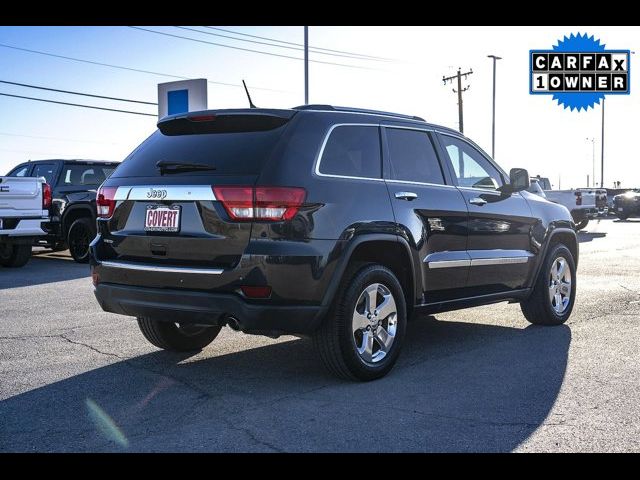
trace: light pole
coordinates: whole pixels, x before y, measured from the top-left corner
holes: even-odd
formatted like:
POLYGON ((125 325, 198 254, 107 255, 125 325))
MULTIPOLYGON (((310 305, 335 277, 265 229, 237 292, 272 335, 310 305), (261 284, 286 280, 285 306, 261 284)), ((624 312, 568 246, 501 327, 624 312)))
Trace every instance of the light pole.
POLYGON ((602 103, 602 124, 601 137, 602 135, 601 142, 601 178, 600 187, 604 189, 604 146, 605 124, 605 99, 603 96, 602 103))
MULTIPOLYGON (((587 137, 586 140, 592 143, 592 184, 594 188, 596 186, 595 171, 595 138, 591 138, 587 137)), ((589 185, 586 186, 589 187, 589 185)))
POLYGON ((503 58, 495 55, 488 55, 487 58, 492 58, 493 62, 493 92, 492 115, 492 158, 496 159, 495 158, 495 111, 496 89, 496 61, 503 58))

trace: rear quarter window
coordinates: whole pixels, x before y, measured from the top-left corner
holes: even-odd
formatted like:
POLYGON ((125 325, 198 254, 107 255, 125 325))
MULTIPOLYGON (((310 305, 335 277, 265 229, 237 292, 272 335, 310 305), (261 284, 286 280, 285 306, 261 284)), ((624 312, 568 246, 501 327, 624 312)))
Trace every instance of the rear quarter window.
POLYGON ((332 130, 327 140, 321 157, 318 171, 322 174, 351 177, 368 178, 381 178, 381 152, 379 128, 375 126, 339 125, 332 130))

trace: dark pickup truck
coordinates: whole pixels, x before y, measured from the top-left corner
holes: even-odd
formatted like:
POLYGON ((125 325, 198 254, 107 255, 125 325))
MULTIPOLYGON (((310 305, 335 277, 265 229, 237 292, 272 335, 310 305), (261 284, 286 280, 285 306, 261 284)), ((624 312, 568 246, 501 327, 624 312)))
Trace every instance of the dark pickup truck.
POLYGON ((96 234, 96 190, 115 169, 119 163, 102 161, 49 159, 26 162, 17 166, 8 173, 8 177, 44 177, 52 190, 52 203, 50 211, 50 222, 45 224, 48 234, 36 240, 35 245, 43 246, 57 251, 69 249, 75 261, 85 264, 89 259, 89 244, 96 234))

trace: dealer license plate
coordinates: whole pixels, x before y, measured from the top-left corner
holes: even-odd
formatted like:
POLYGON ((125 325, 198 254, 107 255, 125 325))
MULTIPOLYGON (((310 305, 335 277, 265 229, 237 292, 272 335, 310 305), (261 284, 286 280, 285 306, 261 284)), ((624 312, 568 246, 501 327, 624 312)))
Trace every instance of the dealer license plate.
POLYGON ((180 228, 180 217, 181 211, 179 206, 151 205, 147 205, 144 227, 145 231, 160 232, 178 232, 180 228))
POLYGON ((623 208, 622 207, 618 207, 618 211, 623 211, 623 208))

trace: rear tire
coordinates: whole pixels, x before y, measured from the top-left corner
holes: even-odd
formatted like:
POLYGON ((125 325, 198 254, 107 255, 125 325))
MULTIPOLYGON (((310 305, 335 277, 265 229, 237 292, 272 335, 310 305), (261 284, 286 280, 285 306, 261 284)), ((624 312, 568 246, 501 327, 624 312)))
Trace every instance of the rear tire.
POLYGON ((618 219, 622 221, 626 221, 628 219, 628 215, 620 213, 621 214, 617 214, 618 219))
POLYGON ((351 266, 344 276, 330 312, 313 336, 314 344, 324 364, 330 372, 340 377, 351 380, 368 381, 383 377, 392 369, 398 358, 402 345, 407 322, 405 300, 401 285, 391 270, 379 264, 360 265, 351 266))
POLYGON ((576 231, 582 230, 583 229, 588 225, 589 221, 589 219, 585 219, 576 224, 576 231))
POLYGON ((154 320, 146 317, 137 317, 138 325, 145 338, 152 344, 157 347, 165 350, 181 352, 201 350, 212 342, 217 336, 221 330, 221 326, 198 326, 187 324, 178 324, 170 322, 154 320))
POLYGON ((528 321, 533 324, 553 326, 564 324, 571 314, 574 304, 576 292, 576 270, 574 258, 570 250, 562 242, 552 246, 545 258, 531 295, 527 300, 521 302, 521 310, 528 321))
POLYGON ((79 263, 88 263, 90 254, 89 249, 89 245, 96 235, 96 229, 95 222, 89 218, 83 217, 74 221, 68 231, 67 241, 70 253, 74 260, 79 263))
POLYGON ((11 268, 16 268, 23 267, 30 259, 32 251, 32 246, 29 244, 0 244, 0 265, 11 268))

